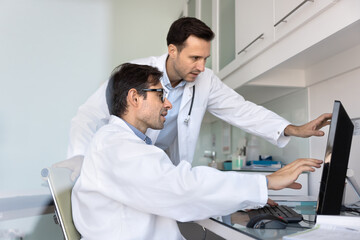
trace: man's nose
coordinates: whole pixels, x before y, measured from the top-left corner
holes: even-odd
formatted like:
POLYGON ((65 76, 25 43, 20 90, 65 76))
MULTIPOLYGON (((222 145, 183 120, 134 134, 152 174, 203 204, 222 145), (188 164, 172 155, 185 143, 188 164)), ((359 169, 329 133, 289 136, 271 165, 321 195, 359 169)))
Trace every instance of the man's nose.
POLYGON ((168 109, 168 110, 172 109, 172 105, 170 101, 166 98, 165 97, 164 106, 164 107, 168 109))
POLYGON ((206 60, 204 59, 202 60, 201 60, 197 62, 197 67, 196 65, 197 69, 198 70, 201 72, 204 72, 205 68, 206 60))

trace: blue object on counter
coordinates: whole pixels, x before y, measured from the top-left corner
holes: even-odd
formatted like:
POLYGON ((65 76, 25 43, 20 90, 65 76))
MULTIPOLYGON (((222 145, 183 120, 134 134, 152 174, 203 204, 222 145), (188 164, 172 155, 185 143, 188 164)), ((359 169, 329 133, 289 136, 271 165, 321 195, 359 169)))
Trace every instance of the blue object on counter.
POLYGON ((249 165, 270 165, 279 164, 283 164, 279 161, 264 160, 261 160, 257 161, 249 161, 249 165))
POLYGON ((264 160, 268 161, 268 160, 272 161, 272 156, 271 155, 265 156, 259 155, 259 160, 264 160))
POLYGON ((232 161, 224 161, 223 164, 224 170, 232 170, 232 161))

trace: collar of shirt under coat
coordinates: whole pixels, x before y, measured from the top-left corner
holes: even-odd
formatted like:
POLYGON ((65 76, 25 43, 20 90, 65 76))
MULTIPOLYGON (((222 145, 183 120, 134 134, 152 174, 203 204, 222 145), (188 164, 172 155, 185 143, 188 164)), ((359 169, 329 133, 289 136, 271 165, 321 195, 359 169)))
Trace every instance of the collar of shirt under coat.
POLYGON ((137 136, 147 144, 150 145, 152 145, 152 140, 147 136, 135 127, 123 119, 121 117, 120 119, 124 121, 134 133, 137 136))

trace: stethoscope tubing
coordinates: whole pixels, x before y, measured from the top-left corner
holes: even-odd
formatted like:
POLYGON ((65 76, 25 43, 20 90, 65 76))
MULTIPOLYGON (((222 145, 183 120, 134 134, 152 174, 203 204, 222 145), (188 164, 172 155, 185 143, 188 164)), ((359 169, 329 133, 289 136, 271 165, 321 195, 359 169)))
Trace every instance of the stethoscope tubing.
POLYGON ((190 119, 191 114, 194 100, 195 94, 195 85, 193 85, 193 92, 191 102, 189 111, 187 116, 184 121, 184 122, 187 126, 190 119))

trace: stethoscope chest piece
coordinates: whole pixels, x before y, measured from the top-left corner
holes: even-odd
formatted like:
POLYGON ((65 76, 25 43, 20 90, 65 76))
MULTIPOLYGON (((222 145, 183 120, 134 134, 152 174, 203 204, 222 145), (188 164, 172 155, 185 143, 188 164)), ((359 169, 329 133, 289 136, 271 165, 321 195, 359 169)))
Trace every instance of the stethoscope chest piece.
POLYGON ((187 116, 184 121, 184 123, 188 126, 190 119, 191 114, 194 100, 195 94, 195 84, 193 87, 193 92, 191 102, 189 111, 187 116))
POLYGON ((184 122, 187 126, 188 124, 190 119, 190 115, 189 115, 185 118, 184 122))

